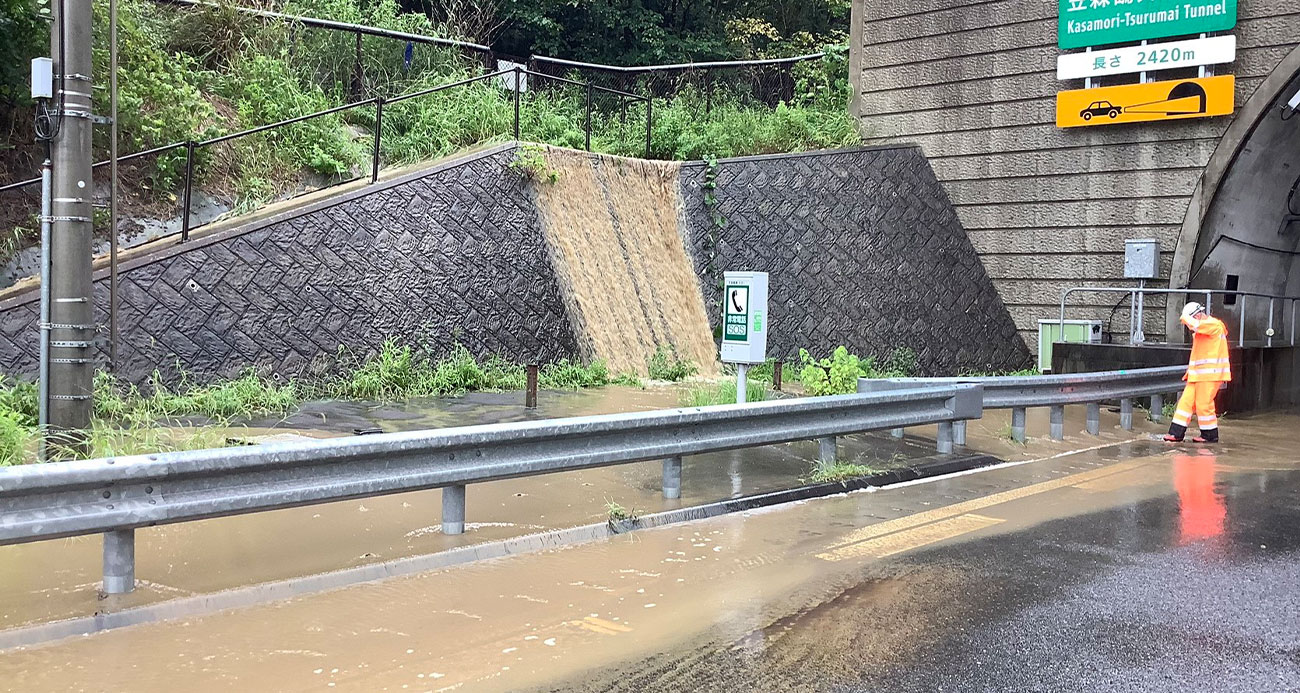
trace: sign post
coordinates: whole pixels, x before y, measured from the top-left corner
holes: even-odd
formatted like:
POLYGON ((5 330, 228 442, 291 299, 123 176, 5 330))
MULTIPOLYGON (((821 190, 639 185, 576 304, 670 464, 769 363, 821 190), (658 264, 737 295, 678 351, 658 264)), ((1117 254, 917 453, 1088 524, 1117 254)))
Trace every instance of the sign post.
POLYGON ((764 363, 766 358, 768 283, 768 274, 763 272, 724 272, 724 308, 722 318, 721 360, 725 363, 734 363, 737 368, 737 404, 744 404, 747 399, 747 369, 749 365, 764 363))

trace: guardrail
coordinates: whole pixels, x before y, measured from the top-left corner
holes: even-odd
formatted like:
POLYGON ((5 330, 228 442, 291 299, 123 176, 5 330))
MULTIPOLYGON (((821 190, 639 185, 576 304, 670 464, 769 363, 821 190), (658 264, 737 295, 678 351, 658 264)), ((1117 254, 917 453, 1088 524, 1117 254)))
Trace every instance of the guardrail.
MULTIPOLYGON (((1164 394, 1182 390, 1186 366, 1171 366, 1158 368, 1062 375, 926 378, 858 379, 859 393, 905 390, 929 386, 945 388, 960 384, 981 385, 983 409, 1012 409, 1011 433, 1014 440, 1025 443, 1027 408, 1050 407, 1050 434, 1053 440, 1062 440, 1064 436, 1064 406, 1072 404, 1087 404, 1087 431, 1094 436, 1100 433, 1100 402, 1120 400, 1120 426, 1125 430, 1133 430, 1133 398, 1152 397, 1151 411, 1153 421, 1161 421, 1164 394)), ((957 444, 965 444, 965 421, 954 422, 954 439, 957 444)), ((895 428, 892 434, 902 438, 903 428, 895 428)))
MULTIPOLYGON (((1235 299, 1241 297, 1238 319, 1237 339, 1239 348, 1245 345, 1247 298, 1268 299, 1268 320, 1263 342, 1269 347, 1273 346, 1275 314, 1278 302, 1290 302, 1290 345, 1295 347, 1297 335, 1297 310, 1300 297, 1234 290, 1186 289, 1158 289, 1139 287, 1081 286, 1063 290, 1060 305, 1060 329, 1064 332, 1067 303, 1070 296, 1076 293, 1128 293, 1130 303, 1130 343, 1135 344, 1145 343, 1144 327, 1145 297, 1149 295, 1183 295, 1189 297, 1204 298, 1204 307, 1213 314, 1214 295, 1235 299)), ((1284 309, 1282 322, 1288 322, 1285 318, 1286 314, 1284 309)))
MULTIPOLYGON (((951 422, 980 417, 983 394, 979 384, 946 384, 875 393, 574 418, 377 435, 309 443, 280 444, 42 464, 0 469, 0 546, 103 532, 103 591, 112 594, 134 589, 135 528, 437 488, 443 488, 442 529, 447 535, 464 532, 467 484, 663 459, 662 489, 666 498, 680 497, 682 456, 813 439, 818 439, 820 460, 834 461, 837 435, 937 423, 951 431, 951 422)), ((953 442, 940 436, 940 452, 951 452, 953 442)))

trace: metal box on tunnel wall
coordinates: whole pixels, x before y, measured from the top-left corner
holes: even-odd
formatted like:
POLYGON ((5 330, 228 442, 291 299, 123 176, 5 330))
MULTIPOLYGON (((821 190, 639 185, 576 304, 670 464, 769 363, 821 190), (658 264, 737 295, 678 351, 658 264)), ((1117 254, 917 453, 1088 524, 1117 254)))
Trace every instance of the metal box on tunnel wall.
POLYGON ((1126 239, 1125 247, 1124 277, 1130 279, 1154 279, 1159 277, 1159 244, 1157 239, 1126 239))

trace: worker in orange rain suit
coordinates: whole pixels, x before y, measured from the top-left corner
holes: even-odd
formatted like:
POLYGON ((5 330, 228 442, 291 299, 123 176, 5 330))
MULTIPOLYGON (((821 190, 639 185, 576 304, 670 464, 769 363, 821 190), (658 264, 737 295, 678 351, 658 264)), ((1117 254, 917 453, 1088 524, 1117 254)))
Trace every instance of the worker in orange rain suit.
POLYGON ((1187 383, 1172 420, 1169 433, 1163 440, 1171 442, 1183 441, 1192 416, 1196 415, 1200 433, 1193 441, 1199 443, 1219 443, 1218 421, 1215 409, 1215 397, 1225 383, 1231 381, 1231 374, 1226 327, 1222 321, 1209 316, 1204 307, 1194 301, 1185 306, 1181 315, 1181 322, 1193 331, 1193 342, 1189 366, 1184 379, 1187 383))

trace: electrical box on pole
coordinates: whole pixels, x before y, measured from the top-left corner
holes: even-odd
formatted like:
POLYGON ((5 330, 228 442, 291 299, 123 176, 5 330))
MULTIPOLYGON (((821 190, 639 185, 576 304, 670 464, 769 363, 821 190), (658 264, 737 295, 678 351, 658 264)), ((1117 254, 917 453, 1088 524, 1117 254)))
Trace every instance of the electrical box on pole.
POLYGON ((748 365, 765 363, 768 328, 768 274, 763 272, 725 272, 722 323, 721 358, 722 362, 737 364, 737 403, 746 402, 747 386, 746 373, 748 365))
POLYGON ((32 58, 31 65, 31 96, 33 100, 53 98, 53 59, 46 57, 32 58))

